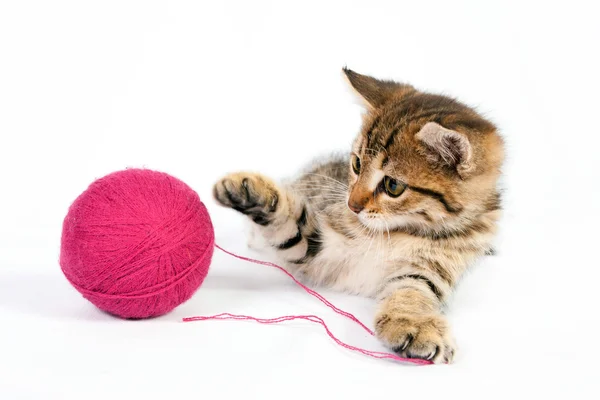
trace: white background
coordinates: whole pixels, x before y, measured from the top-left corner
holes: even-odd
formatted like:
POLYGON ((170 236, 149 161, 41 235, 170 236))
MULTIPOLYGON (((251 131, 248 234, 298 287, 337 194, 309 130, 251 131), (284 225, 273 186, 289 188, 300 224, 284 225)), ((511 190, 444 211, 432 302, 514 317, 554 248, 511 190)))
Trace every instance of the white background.
MULTIPOLYGON (((189 1, 2 1, 0 14, 0 399, 41 399, 308 398, 534 398, 597 398, 599 388, 598 237, 600 193, 598 108, 599 32, 595 2, 450 1, 313 1, 250 1, 189 1), (217 251, 208 278, 193 298, 170 314, 150 321, 121 321, 99 312, 68 285, 58 265, 61 224, 70 202, 96 178, 128 166, 147 167, 171 173, 195 188, 211 212, 219 245, 248 256, 240 215, 218 208, 210 198, 211 185, 221 174, 240 169, 257 170, 277 178, 288 176, 313 156, 348 147, 359 128, 362 110, 340 75, 344 65, 362 73, 409 82, 422 89, 451 94, 479 109, 498 124, 507 141, 509 159, 505 168, 506 213, 498 243, 499 256, 485 258, 464 280, 448 312, 460 350, 454 365, 418 367, 371 359, 336 346, 319 326, 303 322, 272 326, 230 321, 182 323, 181 317, 228 312, 265 317, 309 313, 321 315, 342 340, 364 348, 382 350, 377 341, 306 294, 276 270, 235 260, 217 251)), ((366 299, 325 292, 330 300, 370 324, 375 304, 366 299)))

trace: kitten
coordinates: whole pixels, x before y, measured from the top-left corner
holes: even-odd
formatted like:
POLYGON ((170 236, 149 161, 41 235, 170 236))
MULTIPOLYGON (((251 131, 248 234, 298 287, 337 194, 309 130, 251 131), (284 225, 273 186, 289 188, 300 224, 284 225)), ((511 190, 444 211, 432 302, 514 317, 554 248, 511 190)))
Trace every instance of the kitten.
POLYGON ((504 144, 494 125, 465 105, 451 98, 422 92, 407 84, 380 80, 343 69, 349 83, 366 103, 367 111, 361 132, 355 139, 350 154, 317 163, 290 184, 281 185, 262 175, 242 172, 228 175, 214 185, 214 197, 220 204, 245 214, 252 220, 254 235, 273 251, 284 267, 308 283, 378 299, 378 310, 375 317, 375 331, 380 341, 401 356, 431 360, 436 363, 451 362, 455 352, 455 343, 441 308, 467 268, 491 249, 500 212, 500 196, 496 188, 504 158, 504 144))

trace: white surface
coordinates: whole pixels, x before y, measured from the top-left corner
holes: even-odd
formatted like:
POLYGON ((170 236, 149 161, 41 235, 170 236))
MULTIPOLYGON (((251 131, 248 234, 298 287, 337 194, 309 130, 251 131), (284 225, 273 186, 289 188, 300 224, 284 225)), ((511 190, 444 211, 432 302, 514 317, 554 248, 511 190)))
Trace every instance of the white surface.
MULTIPOLYGON (((494 398, 598 398, 598 284, 600 264, 597 259, 599 186, 598 70, 598 11, 594 2, 516 2, 504 1, 417 2, 236 2, 16 1, 0 3, 0 222, 0 399, 44 399, 307 398, 494 398), (128 166, 145 166, 170 173, 191 184, 208 203, 220 245, 248 256, 239 215, 216 207, 209 197, 212 182, 230 170, 249 168, 283 178, 316 154, 347 147, 359 128, 361 111, 339 72, 344 65, 363 73, 409 81, 420 88, 449 93, 477 107, 499 124, 508 141, 506 213, 497 257, 487 258, 467 277, 455 297, 449 315, 461 350, 453 366, 413 367, 375 360, 338 348, 317 325, 302 322, 267 327, 250 322, 179 322, 185 316, 230 312, 266 317, 313 312, 324 317, 339 337, 355 345, 380 350, 378 342, 301 291, 277 271, 216 254, 208 278, 194 298, 169 315, 150 321, 126 322, 105 316, 78 295, 62 276, 57 262, 61 223, 70 202, 96 178, 128 166), (305 141, 290 148, 285 143, 300 135, 305 141)), ((325 293, 335 303, 370 324, 374 304, 361 298, 325 293)))

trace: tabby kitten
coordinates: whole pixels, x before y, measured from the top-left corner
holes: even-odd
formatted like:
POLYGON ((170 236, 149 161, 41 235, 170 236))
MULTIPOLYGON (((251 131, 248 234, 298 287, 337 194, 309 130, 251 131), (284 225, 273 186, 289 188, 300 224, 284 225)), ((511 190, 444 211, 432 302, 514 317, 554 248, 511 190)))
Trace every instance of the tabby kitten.
POLYGON ((344 68, 347 80, 366 103, 367 111, 361 133, 355 138, 350 154, 314 164, 297 179, 288 184, 279 184, 260 174, 240 172, 226 176, 214 186, 214 197, 220 204, 245 214, 252 220, 254 238, 273 251, 282 264, 291 272, 308 283, 378 299, 378 309, 375 319, 375 333, 384 344, 403 357, 427 359, 437 363, 452 361, 456 347, 441 308, 467 268, 490 250, 500 212, 497 184, 504 157, 503 142, 494 125, 465 105, 451 98, 422 92, 407 84, 380 80, 344 68))

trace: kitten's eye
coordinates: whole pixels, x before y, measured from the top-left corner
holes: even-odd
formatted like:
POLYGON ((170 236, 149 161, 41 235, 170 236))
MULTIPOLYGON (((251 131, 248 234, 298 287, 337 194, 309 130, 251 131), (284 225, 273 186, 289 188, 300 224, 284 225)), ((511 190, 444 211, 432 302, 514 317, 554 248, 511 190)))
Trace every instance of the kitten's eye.
POLYGON ((360 160, 357 155, 352 155, 351 164, 352 162, 352 168, 354 172, 354 173, 358 175, 360 173, 361 165, 360 160))
POLYGON ((391 197, 397 197, 401 195, 407 186, 403 183, 387 176, 384 179, 384 187, 386 191, 387 194, 391 197))

